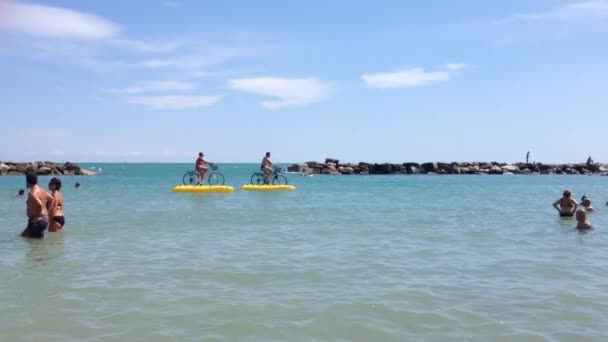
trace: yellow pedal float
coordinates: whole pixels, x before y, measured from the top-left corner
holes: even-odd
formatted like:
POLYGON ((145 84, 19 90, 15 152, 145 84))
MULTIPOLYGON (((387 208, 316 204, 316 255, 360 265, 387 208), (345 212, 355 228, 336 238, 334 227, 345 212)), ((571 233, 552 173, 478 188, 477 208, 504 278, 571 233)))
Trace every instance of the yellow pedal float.
POLYGON ((232 186, 220 185, 178 185, 172 188, 172 192, 179 193, 230 193, 234 192, 234 188, 232 186))
POLYGON ((244 191, 291 191, 296 190, 296 187, 292 185, 262 185, 244 184, 246 185, 241 185, 240 189, 244 191))

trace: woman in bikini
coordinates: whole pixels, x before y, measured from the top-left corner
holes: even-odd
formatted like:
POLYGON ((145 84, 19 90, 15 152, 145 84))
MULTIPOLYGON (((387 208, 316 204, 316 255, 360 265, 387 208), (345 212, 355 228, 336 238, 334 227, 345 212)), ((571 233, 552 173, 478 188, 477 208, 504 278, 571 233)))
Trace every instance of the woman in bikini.
POLYGON ((567 189, 563 193, 563 197, 559 199, 553 203, 553 207, 559 212, 560 217, 574 217, 575 213, 578 206, 577 202, 573 199, 571 191, 567 189))
POLYGON ((64 200, 62 194, 60 193, 61 185, 61 180, 57 178, 52 178, 49 183, 49 189, 54 200, 54 205, 51 211, 51 218, 48 229, 49 232, 60 232, 65 224, 65 220, 63 212, 63 208, 64 200))

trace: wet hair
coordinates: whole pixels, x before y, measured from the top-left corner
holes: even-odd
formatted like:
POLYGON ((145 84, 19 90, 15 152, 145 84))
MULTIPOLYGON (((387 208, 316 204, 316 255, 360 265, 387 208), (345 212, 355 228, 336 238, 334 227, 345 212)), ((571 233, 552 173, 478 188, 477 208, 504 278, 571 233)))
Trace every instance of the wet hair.
POLYGON ((55 177, 54 177, 50 180, 49 185, 55 185, 56 189, 56 190, 60 190, 62 185, 62 184, 61 180, 55 177))
POLYGON ((570 198, 572 194, 572 192, 568 189, 566 189, 563 193, 563 197, 568 198, 570 198))
POLYGON ((75 185, 76 188, 79 188, 80 187, 80 183, 78 182, 76 182, 75 185))
POLYGON ((27 175, 26 173, 26 184, 31 186, 36 185, 37 185, 38 181, 38 177, 37 175, 32 173, 28 173, 27 175))
POLYGON ((203 152, 199 152, 199 157, 202 157, 203 156, 203 152))
POLYGON ((25 190, 24 189, 20 189, 18 192, 18 195, 24 195, 25 194, 25 190))
POLYGON ((271 153, 270 155, 270 152, 266 152, 266 157, 270 157, 271 153))

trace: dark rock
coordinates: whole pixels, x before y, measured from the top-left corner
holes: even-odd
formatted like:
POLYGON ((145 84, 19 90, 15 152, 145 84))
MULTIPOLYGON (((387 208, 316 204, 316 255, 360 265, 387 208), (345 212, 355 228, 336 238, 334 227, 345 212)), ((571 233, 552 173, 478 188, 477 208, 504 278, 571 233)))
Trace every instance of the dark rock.
POLYGON ((337 159, 330 158, 326 158, 325 160, 325 164, 329 164, 332 163, 336 165, 340 164, 339 163, 339 160, 337 159))
POLYGON ((49 175, 53 173, 52 169, 46 166, 41 166, 43 167, 38 168, 38 175, 49 175))
POLYGON ((392 171, 392 165, 387 163, 383 164, 374 164, 370 169, 370 174, 390 174, 392 171))
POLYGON ((432 172, 436 173, 438 171, 438 167, 437 163, 423 163, 421 166, 422 169, 427 173, 432 172))
POLYGON ((295 164, 287 168, 288 172, 306 173, 310 173, 313 171, 312 170, 307 164, 303 163, 301 164, 295 164))
POLYGON ((345 174, 350 175, 355 174, 355 171, 353 167, 348 166, 346 167, 340 167, 338 168, 338 172, 341 174, 345 174))
POLYGON ((503 171, 500 166, 496 165, 495 165, 491 167, 488 173, 492 175, 498 175, 503 174, 503 171))

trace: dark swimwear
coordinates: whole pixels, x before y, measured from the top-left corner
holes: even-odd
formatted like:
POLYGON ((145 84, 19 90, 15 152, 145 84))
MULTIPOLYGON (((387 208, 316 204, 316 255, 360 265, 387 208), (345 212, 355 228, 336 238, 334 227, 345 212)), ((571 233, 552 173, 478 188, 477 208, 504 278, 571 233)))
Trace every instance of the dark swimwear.
POLYGON ((560 212, 560 217, 574 217, 575 213, 574 212, 570 213, 568 213, 560 212))
POLYGON ((52 221, 59 223, 62 228, 65 224, 65 220, 64 216, 54 216, 52 219, 52 221))
POLYGON ((48 228, 49 221, 47 216, 43 216, 37 220, 30 220, 25 230, 21 233, 21 237, 42 239, 44 236, 44 231, 48 228))

